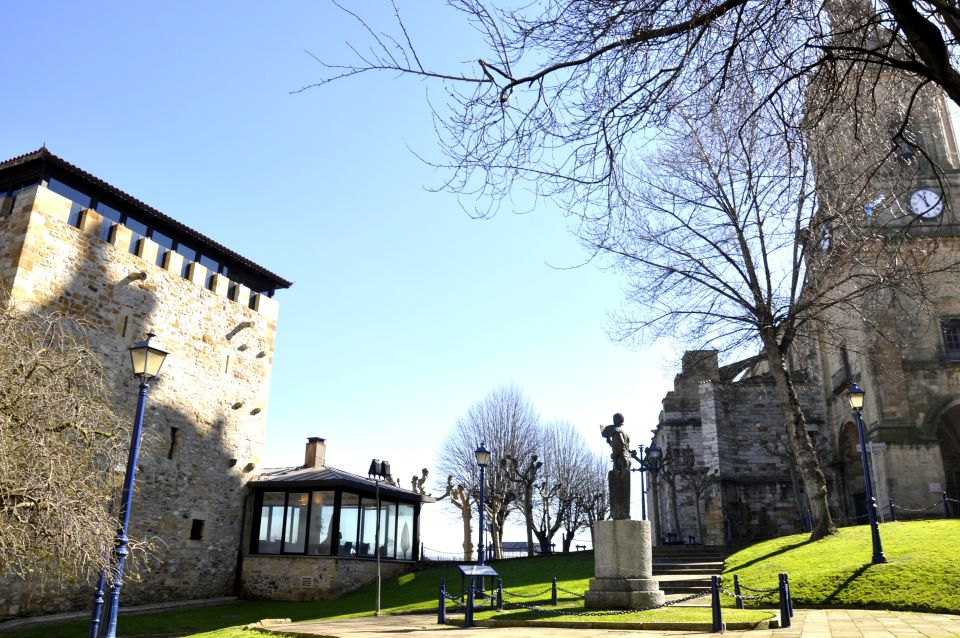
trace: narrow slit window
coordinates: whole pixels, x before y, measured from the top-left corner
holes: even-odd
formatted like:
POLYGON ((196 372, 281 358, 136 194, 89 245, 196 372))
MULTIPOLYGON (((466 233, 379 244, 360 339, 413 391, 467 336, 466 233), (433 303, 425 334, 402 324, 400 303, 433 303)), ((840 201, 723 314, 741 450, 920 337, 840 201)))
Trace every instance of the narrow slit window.
POLYGON ((175 427, 170 427, 170 442, 167 456, 168 460, 172 460, 178 450, 179 444, 179 429, 175 427))
POLYGON ((203 536, 204 523, 205 521, 201 519, 193 519, 192 521, 190 535, 190 540, 202 540, 203 536))

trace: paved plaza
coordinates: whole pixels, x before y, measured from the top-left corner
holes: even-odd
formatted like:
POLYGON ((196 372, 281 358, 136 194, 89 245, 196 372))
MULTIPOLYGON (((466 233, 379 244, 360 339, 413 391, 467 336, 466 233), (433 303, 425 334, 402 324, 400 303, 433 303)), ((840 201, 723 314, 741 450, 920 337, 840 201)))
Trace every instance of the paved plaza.
MULTIPOLYGON (((935 637, 960 636, 960 616, 955 615, 873 610, 848 610, 844 609, 812 610, 796 609, 791 628, 726 632, 747 638, 852 638, 935 637)), ((396 637, 402 634, 438 635, 447 632, 474 632, 483 638, 557 638, 562 631, 562 638, 596 638, 635 634, 651 638, 658 636, 708 636, 709 632, 628 630, 618 629, 565 629, 530 627, 491 628, 478 627, 467 630, 453 626, 436 625, 436 617, 431 615, 404 615, 295 623, 270 627, 275 631, 298 636, 326 636, 336 638, 363 638, 396 637)))

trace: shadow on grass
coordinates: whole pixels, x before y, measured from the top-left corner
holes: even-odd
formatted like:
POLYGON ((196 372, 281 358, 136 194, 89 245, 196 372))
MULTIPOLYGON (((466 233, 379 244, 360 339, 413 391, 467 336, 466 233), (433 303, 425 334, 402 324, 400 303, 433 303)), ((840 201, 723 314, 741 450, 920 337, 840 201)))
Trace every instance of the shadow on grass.
POLYGON ((854 571, 851 575, 838 585, 836 589, 823 600, 824 604, 831 605, 835 603, 837 598, 847 587, 861 576, 868 569, 873 565, 868 563, 854 571))
POLYGON ((724 572, 733 572, 747 568, 757 563, 787 552, 813 542, 812 540, 807 539, 792 544, 786 545, 776 550, 757 557, 742 564, 727 567, 724 572))

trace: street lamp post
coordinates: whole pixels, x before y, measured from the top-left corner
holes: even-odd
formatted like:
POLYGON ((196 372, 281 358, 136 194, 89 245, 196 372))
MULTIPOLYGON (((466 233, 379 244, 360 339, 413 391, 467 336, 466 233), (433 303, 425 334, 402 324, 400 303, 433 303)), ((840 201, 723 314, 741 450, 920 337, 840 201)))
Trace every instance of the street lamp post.
POLYGON ((149 332, 146 340, 136 343, 129 348, 134 376, 139 379, 139 395, 131 441, 124 478, 118 515, 119 527, 115 543, 116 569, 110 597, 105 638, 116 638, 116 628, 120 594, 123 583, 123 575, 125 559, 129 553, 128 544, 128 533, 134 484, 141 439, 144 411, 149 388, 148 381, 156 378, 168 353, 154 346, 150 342, 157 335, 149 332))
POLYGON ((871 475, 862 416, 865 392, 854 383, 849 390, 848 398, 850 405, 856 415, 865 486, 867 513, 871 529, 872 547, 872 563, 877 564, 887 562, 883 551, 879 532, 876 500, 873 495, 871 475))
POLYGON ((485 467, 489 464, 491 456, 490 451, 486 449, 482 442, 475 452, 475 458, 480 470, 479 497, 479 534, 478 557, 478 565, 484 565, 484 544, 483 540, 484 534, 484 511, 485 507, 484 492, 484 486, 485 480, 484 473, 485 467))
POLYGON ((381 510, 380 491, 379 487, 381 479, 384 479, 391 474, 389 462, 373 459, 368 472, 368 476, 372 476, 375 480, 376 498, 376 515, 374 549, 376 556, 376 588, 375 611, 375 616, 381 616, 381 589, 380 538, 381 510))
POLYGON ((662 467, 663 450, 654 443, 651 443, 646 452, 643 465, 647 471, 651 472, 651 490, 653 497, 653 509, 652 513, 653 525, 656 529, 656 533, 652 535, 655 544, 659 544, 658 539, 660 531, 658 485, 657 483, 658 475, 662 467))
POLYGON ((635 453, 631 453, 634 459, 638 461, 639 465, 639 468, 631 468, 631 471, 640 472, 641 490, 641 520, 647 520, 646 505, 646 496, 647 492, 645 478, 645 474, 649 469, 646 461, 644 458, 644 450, 645 446, 639 444, 638 448, 639 454, 635 453))

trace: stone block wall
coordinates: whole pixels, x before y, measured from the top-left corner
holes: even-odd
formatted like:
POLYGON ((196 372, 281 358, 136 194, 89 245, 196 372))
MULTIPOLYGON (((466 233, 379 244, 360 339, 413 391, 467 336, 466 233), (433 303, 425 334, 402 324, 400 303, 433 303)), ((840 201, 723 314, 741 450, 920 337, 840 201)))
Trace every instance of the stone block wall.
MULTIPOLYGON (((309 601, 336 598, 359 587, 375 582, 377 565, 375 560, 318 556, 249 555, 244 557, 240 594, 247 598, 276 600, 309 601)), ((411 562, 381 561, 381 578, 385 580, 413 570, 415 564, 411 562)))
MULTIPOLYGON (((231 283, 220 277, 212 291, 203 287, 197 264, 191 266, 192 277, 184 278, 175 259, 164 260, 165 268, 155 265, 156 244, 143 240, 138 254, 129 253, 130 230, 113 224, 106 242, 100 239, 103 220, 95 211, 83 211, 79 229, 66 223, 72 202, 40 185, 21 190, 6 216, 0 216, 0 281, 17 305, 73 314, 89 324, 91 340, 110 375, 119 412, 133 417, 137 391, 126 348, 152 330, 169 354, 160 377, 152 386, 144 422, 144 440, 132 509, 131 538, 156 538, 156 553, 149 565, 134 566, 141 580, 127 579, 123 593, 124 604, 228 595, 233 593, 241 532, 242 488, 252 469, 259 464, 263 441, 278 308, 274 300, 258 294, 248 304, 249 292, 238 286, 237 300, 226 298, 231 283)), ((57 612, 88 607, 93 588, 84 582, 56 592, 42 592, 8 577, 0 580, 0 616, 57 612)))

